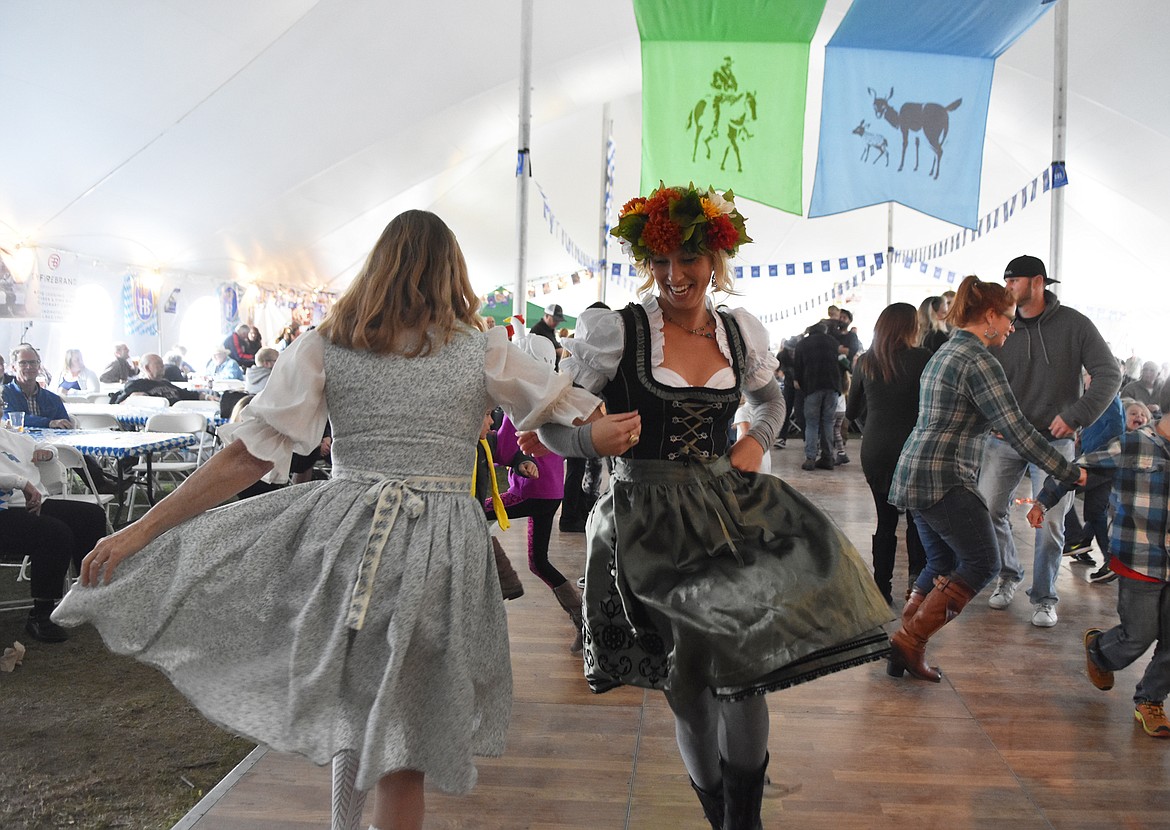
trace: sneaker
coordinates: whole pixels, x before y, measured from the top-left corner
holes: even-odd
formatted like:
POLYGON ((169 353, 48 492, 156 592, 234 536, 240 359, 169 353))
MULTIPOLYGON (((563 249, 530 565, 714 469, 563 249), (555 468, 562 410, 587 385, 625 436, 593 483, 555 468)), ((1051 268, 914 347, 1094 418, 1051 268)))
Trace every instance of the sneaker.
POLYGON ((850 459, 846 453, 842 452, 836 454, 836 464, 840 465, 849 463, 850 459))
POLYGON ((1091 539, 1086 541, 1070 542, 1063 547, 1063 555, 1072 556, 1092 550, 1093 546, 1091 539))
POLYGON ((1107 691, 1114 687, 1114 673, 1099 668, 1092 657, 1091 648, 1092 644, 1102 633, 1101 629, 1091 628, 1086 631, 1083 638, 1086 657, 1086 672, 1092 684, 1100 690, 1107 691))
POLYGON ((1019 583, 1009 578, 1000 577, 994 591, 990 597, 988 603, 989 607, 998 610, 1006 609, 1010 604, 1017 589, 1019 583))
POLYGON ((816 460, 814 465, 816 469, 832 470, 835 466, 832 460, 826 456, 822 456, 816 460))
POLYGON ((1083 551, 1081 552, 1070 554, 1070 564, 1076 565, 1095 566, 1096 562, 1092 555, 1083 551))
POLYGON ((1135 709, 1135 719, 1141 724, 1143 729, 1149 736, 1161 738, 1170 738, 1170 723, 1167 719, 1162 704, 1150 702, 1138 703, 1135 709))
POLYGON ((1103 584, 1111 582, 1117 579, 1118 575, 1112 571, 1107 563, 1098 570, 1089 575, 1089 581, 1093 583, 1103 584))
POLYGON ((817 465, 815 460, 811 459, 807 459, 801 464, 801 469, 807 471, 811 471, 815 469, 817 465))
POLYGON ((1055 603, 1043 602, 1038 604, 1032 618, 1032 624, 1037 627, 1048 628, 1053 627, 1057 624, 1058 618, 1055 609, 1055 603))

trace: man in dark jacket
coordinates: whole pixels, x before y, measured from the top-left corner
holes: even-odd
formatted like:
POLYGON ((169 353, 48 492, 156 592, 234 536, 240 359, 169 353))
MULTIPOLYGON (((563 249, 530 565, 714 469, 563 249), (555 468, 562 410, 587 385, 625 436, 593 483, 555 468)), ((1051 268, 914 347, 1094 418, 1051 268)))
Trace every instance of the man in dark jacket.
POLYGON ((801 469, 834 469, 833 434, 833 422, 842 385, 838 356, 839 352, 837 339, 828 334, 824 323, 817 323, 808 329, 808 335, 796 346, 794 361, 796 386, 804 393, 805 441, 805 459, 801 469), (818 460, 818 443, 822 452, 818 460))
POLYGON ((199 392, 182 389, 165 379, 165 365, 161 356, 151 353, 142 355, 141 364, 144 377, 129 381, 119 395, 115 398, 114 403, 122 403, 137 394, 165 398, 172 405, 179 400, 199 400, 203 397, 199 392))
MULTIPOLYGON (((1093 323, 1085 316, 1064 305, 1045 286, 1059 281, 1047 276, 1043 261, 1033 256, 1020 256, 1009 262, 1003 279, 1016 301, 1015 331, 1001 348, 991 350, 1001 364, 1023 413, 1066 459, 1073 459, 1076 430, 1092 424, 1112 401, 1120 386, 1120 372, 1116 360, 1093 323), (1087 390, 1083 384, 1083 371, 1093 378, 1087 390)), ((1013 539, 1009 511, 1015 490, 1030 466, 1033 497, 1037 495, 1047 475, 1039 468, 1029 464, 1003 439, 993 434, 988 437, 978 484, 991 512, 1000 554, 1000 575, 988 605, 996 609, 1006 609, 1024 575, 1013 539)), ((1048 628, 1056 625, 1056 580, 1064 545, 1064 518, 1071 496, 1067 495, 1046 514, 1044 526, 1036 531, 1030 600, 1034 607, 1032 625, 1048 628)))

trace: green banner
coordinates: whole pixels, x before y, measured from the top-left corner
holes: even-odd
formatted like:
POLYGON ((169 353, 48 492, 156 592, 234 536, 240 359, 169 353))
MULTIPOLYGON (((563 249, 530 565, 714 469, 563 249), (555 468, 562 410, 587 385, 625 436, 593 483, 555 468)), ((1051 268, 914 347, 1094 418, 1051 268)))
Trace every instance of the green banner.
POLYGON ((823 12, 824 0, 633 0, 642 43, 643 103, 641 191, 644 195, 660 183, 708 185, 799 215, 802 211, 803 140, 809 45, 823 12))

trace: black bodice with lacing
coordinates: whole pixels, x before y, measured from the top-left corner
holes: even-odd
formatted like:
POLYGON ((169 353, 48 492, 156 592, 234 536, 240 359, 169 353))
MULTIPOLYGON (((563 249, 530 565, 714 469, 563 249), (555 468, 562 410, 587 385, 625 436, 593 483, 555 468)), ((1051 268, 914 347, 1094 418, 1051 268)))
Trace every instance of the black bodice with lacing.
POLYGON ((732 357, 732 366, 737 382, 734 387, 726 389, 699 387, 670 387, 653 379, 651 367, 651 337, 647 313, 641 305, 631 304, 620 310, 625 330, 625 346, 617 374, 602 390, 608 412, 615 413, 637 410, 642 416, 641 439, 622 458, 655 459, 688 462, 694 459, 705 460, 725 455, 729 448, 729 428, 739 401, 744 362, 744 345, 738 328, 730 315, 718 311, 723 321, 732 357))

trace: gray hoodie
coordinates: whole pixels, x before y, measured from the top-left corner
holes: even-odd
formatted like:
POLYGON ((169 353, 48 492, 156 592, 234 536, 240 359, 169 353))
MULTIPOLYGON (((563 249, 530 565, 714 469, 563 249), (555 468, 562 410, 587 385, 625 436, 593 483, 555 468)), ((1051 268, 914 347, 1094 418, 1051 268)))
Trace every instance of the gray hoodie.
POLYGON ((1023 414, 1045 437, 1051 438, 1048 428, 1057 414, 1073 429, 1090 425, 1102 414, 1119 390, 1121 374, 1117 361, 1091 320, 1076 310, 1061 305, 1055 294, 1045 289, 1045 310, 1036 318, 1022 318, 1017 311, 1014 333, 1007 338, 1003 347, 990 350, 1003 367, 1023 414), (1092 378, 1090 389, 1083 389, 1081 373, 1082 366, 1092 378))

